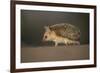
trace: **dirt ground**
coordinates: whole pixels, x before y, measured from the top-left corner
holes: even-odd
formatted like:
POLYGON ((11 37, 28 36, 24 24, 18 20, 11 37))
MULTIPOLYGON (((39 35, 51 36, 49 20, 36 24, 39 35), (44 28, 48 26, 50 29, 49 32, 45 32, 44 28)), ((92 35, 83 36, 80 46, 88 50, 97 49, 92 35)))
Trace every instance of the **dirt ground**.
POLYGON ((83 45, 77 46, 73 45, 75 46, 56 46, 58 47, 50 46, 36 47, 22 47, 21 50, 21 61, 22 63, 31 62, 38 62, 53 61, 60 61, 75 60, 82 60, 89 59, 89 45, 83 45))

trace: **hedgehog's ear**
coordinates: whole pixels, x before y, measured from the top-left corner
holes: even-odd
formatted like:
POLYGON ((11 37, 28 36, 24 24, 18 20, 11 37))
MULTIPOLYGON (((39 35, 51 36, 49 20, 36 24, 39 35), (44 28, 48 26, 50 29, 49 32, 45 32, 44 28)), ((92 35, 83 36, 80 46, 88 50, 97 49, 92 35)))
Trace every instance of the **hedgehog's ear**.
POLYGON ((50 31, 50 27, 48 26, 44 26, 44 27, 46 31, 50 31))

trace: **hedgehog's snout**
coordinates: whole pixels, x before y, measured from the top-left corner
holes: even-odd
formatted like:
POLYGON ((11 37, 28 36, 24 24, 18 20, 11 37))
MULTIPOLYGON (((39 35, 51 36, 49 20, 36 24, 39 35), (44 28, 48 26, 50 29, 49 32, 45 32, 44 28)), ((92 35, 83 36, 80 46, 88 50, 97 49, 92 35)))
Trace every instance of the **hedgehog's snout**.
POLYGON ((43 40, 46 40, 47 38, 47 36, 44 36, 43 40))

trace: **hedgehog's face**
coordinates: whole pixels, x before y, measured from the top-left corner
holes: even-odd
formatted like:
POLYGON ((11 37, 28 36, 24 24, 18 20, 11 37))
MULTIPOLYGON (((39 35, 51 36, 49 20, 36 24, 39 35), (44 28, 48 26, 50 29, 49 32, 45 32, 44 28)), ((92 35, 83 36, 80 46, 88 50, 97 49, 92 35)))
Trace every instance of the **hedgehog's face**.
POLYGON ((43 37, 43 41, 52 41, 54 36, 55 35, 53 31, 51 31, 49 27, 46 26, 45 28, 45 32, 43 37))
POLYGON ((50 34, 52 33, 47 31, 44 33, 44 35, 43 40, 46 41, 50 41, 51 39, 50 34))

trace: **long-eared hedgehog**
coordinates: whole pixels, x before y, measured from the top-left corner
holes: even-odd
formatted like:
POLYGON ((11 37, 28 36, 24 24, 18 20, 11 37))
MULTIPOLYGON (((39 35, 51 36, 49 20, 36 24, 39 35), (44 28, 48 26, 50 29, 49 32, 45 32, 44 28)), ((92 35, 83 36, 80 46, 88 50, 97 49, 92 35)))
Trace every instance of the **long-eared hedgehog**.
POLYGON ((76 27, 73 25, 66 23, 59 23, 61 24, 56 24, 49 26, 45 26, 44 29, 45 27, 45 32, 43 38, 44 41, 53 41, 55 44, 56 47, 59 43, 67 44, 66 45, 72 44, 76 44, 79 45, 80 43, 79 39, 80 41, 80 29, 76 27))

